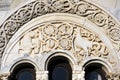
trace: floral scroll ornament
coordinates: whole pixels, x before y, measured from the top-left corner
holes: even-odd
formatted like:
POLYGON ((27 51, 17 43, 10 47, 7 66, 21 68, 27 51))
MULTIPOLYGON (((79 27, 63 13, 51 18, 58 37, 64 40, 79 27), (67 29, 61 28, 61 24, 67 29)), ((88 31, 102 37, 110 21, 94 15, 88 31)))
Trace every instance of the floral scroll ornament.
POLYGON ((87 11, 87 5, 83 3, 84 4, 79 4, 77 8, 77 14, 82 15, 84 15, 87 11))
POLYGON ((72 9, 70 8, 72 8, 69 0, 48 0, 48 1, 51 5, 51 9, 52 7, 53 11, 62 12, 66 12, 70 10, 72 9))
POLYGON ((94 17, 94 22, 98 25, 102 27, 102 26, 106 25, 106 21, 107 19, 105 14, 101 12, 99 12, 95 14, 94 17))
MULTIPOLYGON (((6 43, 7 44, 5 35, 2 30, 0 33, 0 52, 3 52, 5 47, 6 47, 6 43)), ((2 57, 2 54, 0 54, 0 57, 2 57)))
POLYGON ((39 16, 40 16, 49 12, 50 12, 51 8, 50 10, 49 6, 46 6, 45 2, 40 1, 40 2, 35 3, 34 8, 33 15, 34 17, 39 16))
POLYGON ((11 38, 11 34, 12 35, 18 30, 18 26, 16 22, 12 21, 7 21, 4 25, 4 30, 6 34, 8 39, 11 38))

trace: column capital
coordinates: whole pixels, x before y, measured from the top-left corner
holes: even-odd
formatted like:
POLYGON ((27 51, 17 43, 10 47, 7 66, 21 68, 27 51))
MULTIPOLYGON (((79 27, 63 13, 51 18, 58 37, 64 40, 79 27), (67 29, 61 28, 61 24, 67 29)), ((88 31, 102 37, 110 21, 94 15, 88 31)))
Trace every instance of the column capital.
POLYGON ((0 80, 8 80, 8 78, 10 74, 11 73, 0 73, 0 80))
POLYGON ((48 71, 39 71, 37 72, 36 73, 36 80, 48 80, 48 71))
POLYGON ((85 77, 85 71, 83 70, 74 70, 73 73, 72 77, 73 75, 73 79, 71 80, 85 80, 84 75, 85 77))

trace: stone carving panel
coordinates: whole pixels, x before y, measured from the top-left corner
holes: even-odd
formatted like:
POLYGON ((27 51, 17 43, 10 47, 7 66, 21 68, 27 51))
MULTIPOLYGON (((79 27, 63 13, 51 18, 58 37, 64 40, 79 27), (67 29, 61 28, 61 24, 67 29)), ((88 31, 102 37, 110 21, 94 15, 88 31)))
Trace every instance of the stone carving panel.
POLYGON ((54 21, 52 22, 44 23, 39 26, 35 29, 34 29, 23 35, 19 42, 20 49, 19 50, 20 54, 29 54, 27 55, 34 54, 41 54, 41 55, 48 52, 55 50, 64 50, 69 51, 74 54, 74 56, 78 59, 78 63, 81 64, 84 60, 85 59, 91 56, 101 57, 107 60, 110 58, 105 58, 103 57, 108 57, 110 56, 109 52, 107 48, 104 44, 99 38, 98 36, 86 29, 78 25, 71 22, 54 21))
MULTIPOLYGON (((103 29, 106 34, 111 40, 113 43, 113 45, 117 51, 120 51, 119 49, 120 37, 119 39, 120 28, 119 24, 108 14, 100 8, 90 3, 85 1, 86 0, 36 0, 32 2, 28 4, 27 4, 19 9, 15 12, 8 18, 6 20, 0 27, 1 28, 0 31, 0 51, 1 57, 7 44, 11 38, 16 32, 20 27, 32 19, 42 15, 44 15, 48 13, 56 13, 54 12, 61 13, 67 13, 76 14, 80 16, 85 17, 89 20, 94 23, 98 26, 103 29)), ((56 36, 59 38, 64 33, 66 33, 66 35, 72 33, 70 28, 67 32, 63 30, 58 32, 60 35, 56 36)), ((52 34, 56 32, 53 28, 50 29, 52 29, 51 32, 47 31, 49 32, 44 31, 46 32, 46 34, 53 36, 52 34)), ((64 24, 62 24, 62 26, 67 26, 64 24)), ((46 45, 43 41, 42 44, 46 45)), ((60 25, 58 29, 61 29, 60 25)), ((66 36, 66 37, 62 39, 64 39, 69 36, 66 36)), ((69 29, 69 26, 65 27, 67 28, 68 27, 69 29)), ((52 27, 52 25, 48 25, 50 26, 52 27)), ((54 41, 52 38, 52 42, 54 41)), ((60 46, 63 47, 63 45, 60 46)), ((44 29, 46 30, 48 29, 44 29)), ((67 42, 66 44, 68 44, 67 42)), ((52 43, 51 45, 53 45, 52 43)), ((94 45, 96 45, 95 43, 94 45)))

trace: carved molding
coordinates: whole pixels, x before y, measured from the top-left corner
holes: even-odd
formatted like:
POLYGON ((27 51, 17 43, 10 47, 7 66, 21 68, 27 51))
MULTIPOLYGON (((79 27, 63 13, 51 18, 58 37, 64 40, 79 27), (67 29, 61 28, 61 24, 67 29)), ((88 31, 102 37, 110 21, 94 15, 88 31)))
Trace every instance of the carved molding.
MULTIPOLYGON (((13 35, 17 32, 20 27, 34 18, 50 13, 66 13, 75 14, 80 16, 85 17, 92 22, 102 29, 110 39, 112 41, 113 45, 114 46, 115 46, 117 51, 119 51, 120 35, 119 36, 120 30, 119 24, 110 16, 110 15, 100 8, 90 3, 83 0, 36 0, 20 8, 15 12, 8 18, 3 23, 0 27, 0 57, 2 57, 4 51, 7 44, 13 35)), ((53 35, 51 34, 55 32, 54 30, 51 30, 51 32, 46 32, 46 34, 53 35)), ((45 42, 54 42, 54 38, 53 39, 49 39, 45 42)), ((46 45, 48 46, 56 48, 53 43, 50 45, 46 45)), ((66 38, 64 38, 58 42, 64 42, 64 39, 66 38)), ((64 47, 66 50, 66 46, 60 45, 60 47, 64 47)), ((60 31, 61 35, 65 32, 60 31)), ((97 44, 93 44, 95 45, 91 47, 96 47, 97 44)), ((97 46, 99 50, 99 48, 101 46, 97 46)), ((68 50, 71 47, 67 47, 68 50)), ((107 54, 105 50, 105 55, 107 54)), ((47 27, 46 28, 47 30, 47 27)), ((69 40, 68 41, 69 43, 69 40)))

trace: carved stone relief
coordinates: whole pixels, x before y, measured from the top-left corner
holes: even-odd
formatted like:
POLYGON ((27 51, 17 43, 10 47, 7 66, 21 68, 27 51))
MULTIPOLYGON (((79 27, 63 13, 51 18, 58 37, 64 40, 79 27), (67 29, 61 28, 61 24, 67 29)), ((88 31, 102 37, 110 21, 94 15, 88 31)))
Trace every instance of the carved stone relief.
MULTIPOLYGON (((120 40, 119 36, 120 30, 119 24, 107 13, 100 8, 90 3, 83 0, 36 0, 32 2, 28 4, 27 4, 19 9, 15 12, 9 17, 3 23, 0 27, 0 57, 2 57, 4 50, 7 44, 11 38, 16 32, 20 27, 32 19, 42 15, 44 15, 48 13, 53 13, 57 12, 62 13, 67 13, 76 14, 80 16, 85 17, 89 20, 94 23, 103 30, 113 43, 113 45, 118 52, 120 51, 119 46, 120 48, 120 40)), ((73 32, 69 31, 66 32, 62 30, 60 32, 61 27, 59 26, 58 30, 60 31, 56 33, 56 29, 55 32, 53 28, 52 27, 50 31, 45 31, 43 29, 42 32, 44 31, 44 33, 46 34, 50 34, 48 35, 52 37, 49 37, 45 38, 45 41, 39 41, 41 42, 40 44, 45 46, 41 48, 48 46, 49 50, 57 48, 71 49, 72 48, 67 46, 70 45, 71 45, 72 38, 67 35, 68 33, 72 33, 73 32), (52 34, 54 33, 58 34, 62 34, 56 37, 53 35, 52 34), (56 42, 57 43, 61 44, 58 46, 56 46, 56 42), (63 33, 65 33, 66 36, 63 37, 63 33), (57 39, 62 36, 62 38, 59 40, 57 39), (60 43, 63 42, 64 42, 64 45, 60 43), (46 43, 50 43, 51 44, 46 44, 46 43), (66 39, 67 38, 69 39, 66 39)), ((97 42, 95 39, 96 43, 93 43, 91 51, 92 56, 97 54, 92 54, 97 51, 93 50, 96 46, 98 50, 101 49, 102 43, 98 46, 97 42)), ((38 50, 33 49, 34 47, 35 46, 37 46, 39 50, 39 45, 34 45, 34 46, 30 48, 29 49, 30 52, 34 50, 37 53, 38 50)), ((105 49, 104 53, 105 51, 104 55, 108 55, 107 50, 108 49, 104 48, 105 49)), ((100 54, 99 56, 103 55, 103 53, 102 52, 98 52, 96 53, 100 54)), ((77 39, 75 39, 76 41, 74 42, 77 42, 77 39)), ((46 30, 47 30, 48 27, 46 27, 46 30)), ((48 26, 52 26, 54 25, 50 25, 48 26)), ((45 35, 41 35, 44 36, 46 36, 45 35)), ((87 45, 86 45, 87 47, 89 46, 87 45)), ((65 26, 64 23, 63 25, 65 26)), ((37 42, 36 40, 35 42, 37 42)), ((86 42, 88 42, 87 40, 86 42)), ((26 43, 25 45, 27 45, 26 43)))
MULTIPOLYGON (((55 50, 62 50, 69 51, 74 54, 74 55, 78 60, 78 64, 82 64, 85 59, 89 57, 94 57, 94 56, 103 58, 111 63, 110 60, 109 56, 110 56, 108 49, 100 39, 98 36, 86 29, 78 25, 71 22, 61 21, 52 21, 54 22, 49 22, 41 24, 41 25, 25 34, 23 36, 20 40, 19 43, 20 48, 19 49, 19 53, 22 54, 26 54, 30 55, 31 54, 40 54, 42 55, 48 52, 55 50)), ((113 60, 113 64, 115 63, 113 60)))

